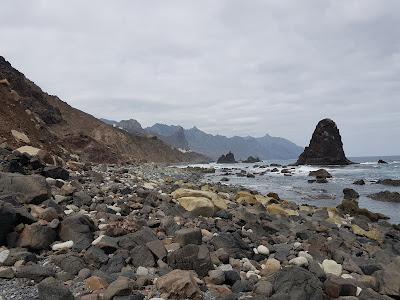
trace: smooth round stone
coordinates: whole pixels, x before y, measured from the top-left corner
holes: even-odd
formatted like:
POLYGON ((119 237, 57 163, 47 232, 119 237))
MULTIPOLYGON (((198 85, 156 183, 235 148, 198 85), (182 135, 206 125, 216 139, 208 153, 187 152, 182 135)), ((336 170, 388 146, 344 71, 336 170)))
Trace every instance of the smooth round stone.
POLYGON ((55 251, 65 249, 69 249, 73 247, 74 243, 72 240, 71 241, 67 241, 62 243, 59 243, 52 245, 52 250, 55 251))
POLYGON ((257 247, 257 251, 259 254, 268 256, 270 253, 269 249, 265 246, 264 245, 260 245, 257 247))
POLYGON ((309 262, 313 260, 313 257, 306 251, 301 251, 298 253, 298 257, 305 257, 309 262))
POLYGON ((308 260, 304 257, 298 257, 291 259, 289 262, 289 264, 294 265, 301 267, 304 266, 308 266, 308 260))
POLYGON ((326 259, 322 262, 321 267, 327 275, 328 274, 332 274, 340 277, 340 276, 342 273, 342 265, 341 265, 337 263, 333 260, 326 259))

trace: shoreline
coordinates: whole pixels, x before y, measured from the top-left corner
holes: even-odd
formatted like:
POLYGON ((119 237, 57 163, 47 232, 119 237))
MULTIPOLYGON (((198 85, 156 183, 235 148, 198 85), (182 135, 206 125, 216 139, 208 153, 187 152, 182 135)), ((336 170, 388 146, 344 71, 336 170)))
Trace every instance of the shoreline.
POLYGON ((400 277, 400 227, 383 220, 369 220, 377 214, 354 209, 352 200, 343 209, 314 207, 280 199, 278 194, 263 195, 246 189, 202 182, 203 174, 197 171, 152 164, 130 166, 115 166, 95 165, 90 168, 68 170, 71 178, 64 180, 47 178, 53 201, 22 205, 35 220, 23 222, 13 230, 17 233, 16 245, 25 249, 22 253, 19 248, 0 245, 0 294, 7 299, 12 295, 17 299, 31 299, 46 291, 72 296, 78 299, 110 299, 118 295, 135 295, 136 299, 262 299, 269 297, 273 299, 325 299, 348 295, 363 299, 383 299, 387 296, 400 296, 396 286, 400 277))

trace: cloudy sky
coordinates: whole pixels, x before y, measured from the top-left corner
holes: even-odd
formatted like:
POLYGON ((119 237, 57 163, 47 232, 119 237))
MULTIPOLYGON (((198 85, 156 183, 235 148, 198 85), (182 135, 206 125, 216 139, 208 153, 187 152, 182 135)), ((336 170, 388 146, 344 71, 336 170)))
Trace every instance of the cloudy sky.
POLYGON ((0 53, 16 67, 50 94, 54 94, 76 107, 97 116, 116 120, 134 118, 146 126, 159 122, 199 128, 214 134, 262 136, 266 133, 287 138, 303 146, 307 144, 318 120, 325 117, 334 119, 341 130, 346 152, 351 156, 368 155, 400 154, 400 1, 396 0, 259 0, 182 0, 102 1, 15 0, 2 3, 0 11, 0 53))

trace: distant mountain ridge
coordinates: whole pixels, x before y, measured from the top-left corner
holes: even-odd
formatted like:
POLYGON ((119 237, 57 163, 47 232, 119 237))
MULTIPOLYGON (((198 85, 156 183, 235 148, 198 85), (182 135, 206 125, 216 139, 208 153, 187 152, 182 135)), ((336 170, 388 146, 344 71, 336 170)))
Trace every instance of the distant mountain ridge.
POLYGON ((209 134, 195 127, 189 129, 185 129, 181 126, 157 123, 151 127, 143 128, 136 120, 132 120, 118 122, 114 121, 102 120, 110 124, 122 128, 128 132, 140 135, 153 135, 158 137, 166 143, 176 148, 183 150, 190 150, 207 156, 215 160, 222 154, 232 151, 238 160, 244 160, 251 156, 256 156, 263 160, 270 159, 286 159, 297 158, 304 149, 290 141, 280 137, 273 137, 267 134, 265 136, 256 138, 251 136, 243 137, 236 136, 232 137, 228 137, 221 135, 215 135, 209 134), (132 128, 135 128, 133 133, 132 128))

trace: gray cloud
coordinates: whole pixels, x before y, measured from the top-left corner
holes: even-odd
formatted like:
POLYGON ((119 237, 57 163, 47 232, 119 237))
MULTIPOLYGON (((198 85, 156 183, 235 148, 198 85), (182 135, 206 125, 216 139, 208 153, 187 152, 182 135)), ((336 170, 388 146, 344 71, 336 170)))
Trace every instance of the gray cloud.
POLYGON ((230 135, 263 135, 267 133, 288 138, 301 145, 306 145, 318 120, 324 117, 334 118, 341 130, 346 150, 351 155, 400 154, 400 139, 396 138, 400 129, 400 2, 396 0, 313 0, 299 1, 291 0, 269 1, 263 0, 241 1, 237 0, 169 1, 154 0, 138 1, 67 1, 51 0, 31 1, 15 0, 3 4, 0 13, 0 52, 18 68, 50 94, 56 94, 72 105, 96 116, 115 119, 136 118, 145 125, 162 122, 190 127, 194 125, 209 132, 230 135))

